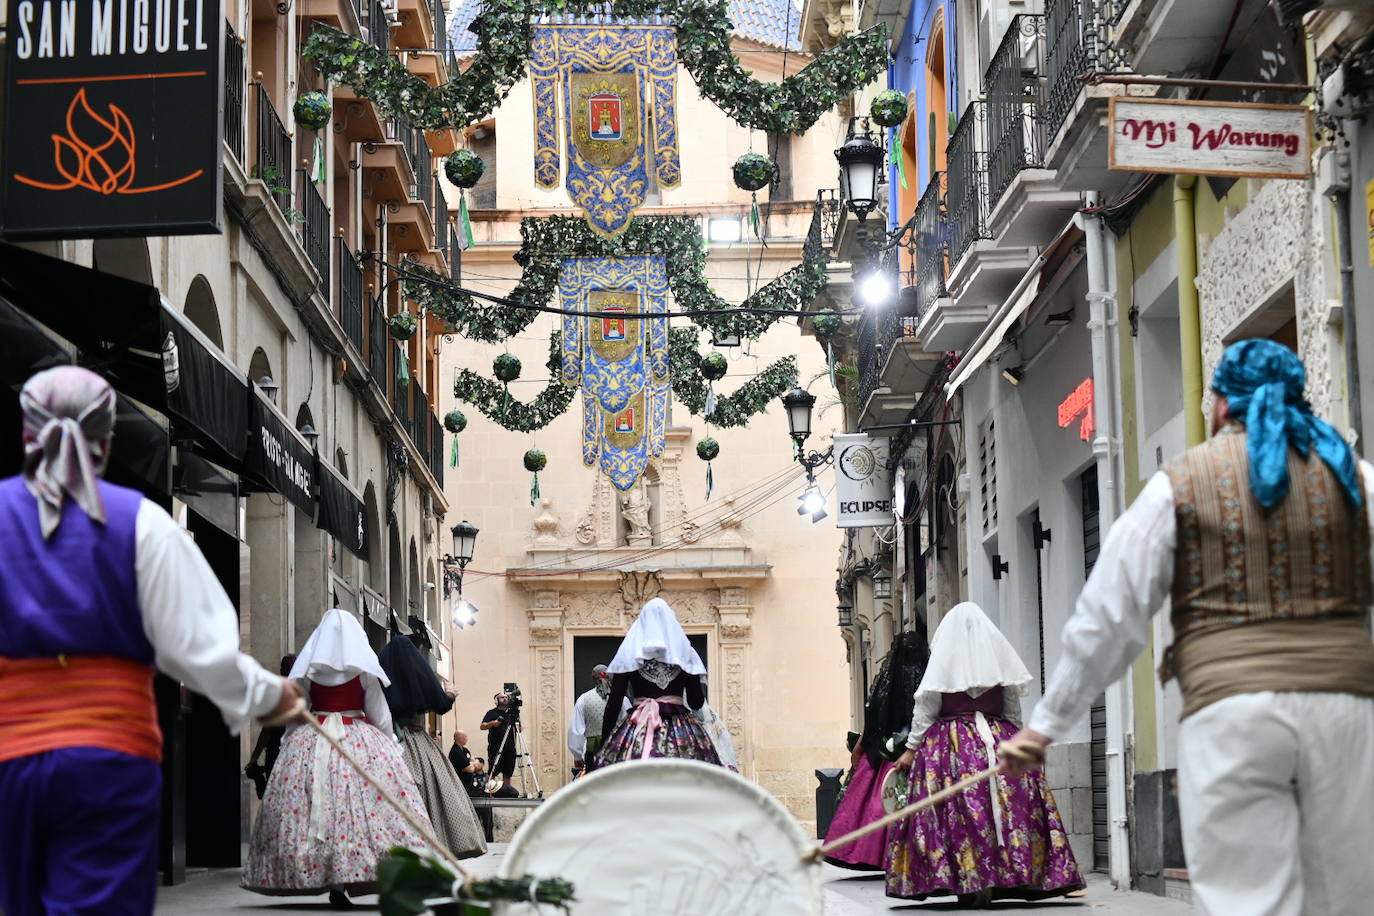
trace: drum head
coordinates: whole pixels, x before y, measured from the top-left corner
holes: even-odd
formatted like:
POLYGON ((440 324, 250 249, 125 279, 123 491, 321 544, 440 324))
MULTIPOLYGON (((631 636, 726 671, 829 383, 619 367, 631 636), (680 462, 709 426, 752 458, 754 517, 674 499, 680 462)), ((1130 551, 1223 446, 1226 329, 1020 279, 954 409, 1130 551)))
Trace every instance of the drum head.
MULTIPOLYGON (((814 845, 793 816, 772 796, 753 783, 724 768, 695 761, 656 759, 617 764, 573 782, 550 798, 518 830, 500 869, 501 877, 562 877, 575 884, 574 916, 701 916, 718 913, 733 916, 818 916, 821 912, 820 869, 803 864, 802 856, 814 845)), ((500 911, 511 916, 534 916, 540 911, 528 904, 505 904, 500 911)))

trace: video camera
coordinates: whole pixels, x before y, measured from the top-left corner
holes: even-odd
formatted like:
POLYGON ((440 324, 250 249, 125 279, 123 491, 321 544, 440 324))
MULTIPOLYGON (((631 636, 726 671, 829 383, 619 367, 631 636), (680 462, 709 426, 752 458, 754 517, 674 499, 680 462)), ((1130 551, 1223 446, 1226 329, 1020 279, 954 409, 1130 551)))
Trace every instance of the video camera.
POLYGON ((508 705, 515 709, 520 709, 523 705, 523 700, 521 690, 516 682, 505 682, 503 685, 503 692, 507 698, 508 705))

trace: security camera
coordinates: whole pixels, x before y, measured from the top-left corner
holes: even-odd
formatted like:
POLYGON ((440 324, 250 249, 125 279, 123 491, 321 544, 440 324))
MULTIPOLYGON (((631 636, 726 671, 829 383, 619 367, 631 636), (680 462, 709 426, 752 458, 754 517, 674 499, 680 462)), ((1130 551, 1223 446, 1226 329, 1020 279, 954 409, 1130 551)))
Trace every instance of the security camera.
POLYGON ((433 581, 426 581, 425 586, 426 590, 433 591, 437 587, 433 581))

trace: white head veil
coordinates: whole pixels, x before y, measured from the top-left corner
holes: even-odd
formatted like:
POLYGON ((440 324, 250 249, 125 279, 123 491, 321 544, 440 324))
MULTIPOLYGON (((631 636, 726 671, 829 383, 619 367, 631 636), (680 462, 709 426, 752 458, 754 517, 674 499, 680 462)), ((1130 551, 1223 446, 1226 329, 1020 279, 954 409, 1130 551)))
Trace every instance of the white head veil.
POLYGON ((691 646, 671 607, 663 599, 655 598, 647 603, 626 635, 608 668, 611 674, 635 672, 648 660, 656 660, 679 667, 686 673, 696 675, 704 674, 706 669, 699 655, 691 646))
POLYGON ((971 602, 964 602, 955 606, 939 624, 931 644, 929 663, 915 695, 968 692, 975 697, 995 687, 1007 688, 1017 695, 1024 695, 1033 678, 1010 643, 979 606, 971 602))
POLYGON ((361 623, 352 614, 335 607, 327 612, 298 655, 289 675, 291 679, 307 679, 325 686, 338 686, 360 675, 373 675, 385 687, 390 682, 368 642, 361 623))

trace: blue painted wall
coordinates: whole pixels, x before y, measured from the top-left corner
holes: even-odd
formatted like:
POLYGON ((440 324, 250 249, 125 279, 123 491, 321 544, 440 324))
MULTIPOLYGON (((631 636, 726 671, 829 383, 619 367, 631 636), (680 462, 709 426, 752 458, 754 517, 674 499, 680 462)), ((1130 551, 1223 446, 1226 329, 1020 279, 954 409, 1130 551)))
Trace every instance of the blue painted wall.
MULTIPOLYGON (((916 148, 919 164, 914 174, 908 174, 908 182, 919 192, 923 191, 930 170, 929 153, 929 121, 926 115, 926 80, 927 62, 930 52, 930 36, 938 11, 944 9, 944 26, 946 99, 951 102, 959 97, 956 38, 957 28, 955 0, 913 0, 905 31, 892 44, 893 65, 888 72, 888 86, 906 94, 915 92, 914 110, 917 114, 917 137, 916 148)), ((911 214, 899 212, 900 179, 894 166, 889 166, 889 221, 894 226, 906 220, 911 214)), ((896 142, 896 129, 888 130, 888 143, 896 142)), ((948 118, 948 111, 937 116, 948 118)))

